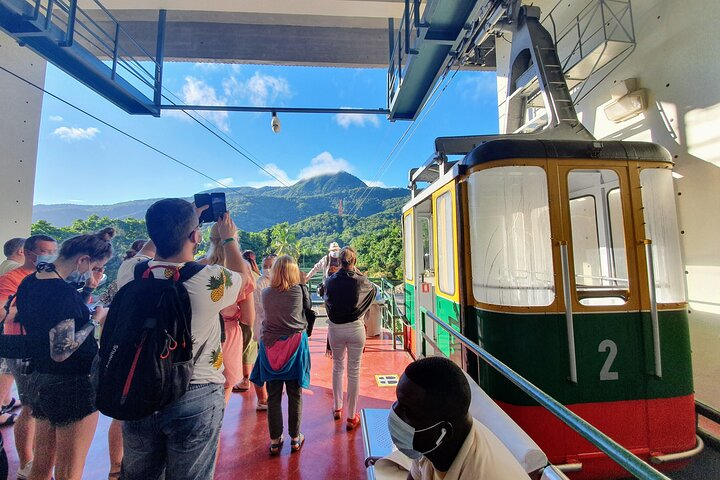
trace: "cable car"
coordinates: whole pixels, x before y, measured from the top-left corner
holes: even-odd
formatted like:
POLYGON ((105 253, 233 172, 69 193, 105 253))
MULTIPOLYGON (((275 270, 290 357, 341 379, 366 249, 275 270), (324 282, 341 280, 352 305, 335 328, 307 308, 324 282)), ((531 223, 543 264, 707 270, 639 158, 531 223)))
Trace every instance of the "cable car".
POLYGON ((685 464, 679 460, 696 447, 694 404, 686 298, 670 154, 657 144, 635 142, 543 139, 518 135, 496 137, 450 137, 436 140, 437 153, 424 167, 410 171, 411 200, 403 207, 404 275, 408 349, 416 356, 432 355, 436 346, 475 376, 481 386, 544 450, 553 464, 564 465, 573 478, 620 478, 628 474, 484 363, 479 366, 473 358, 466 358, 447 332, 422 321, 420 307, 433 312, 564 405, 640 457, 669 470, 685 464), (450 162, 446 155, 468 152, 460 161, 450 162), (427 343, 423 334, 436 340, 427 343))

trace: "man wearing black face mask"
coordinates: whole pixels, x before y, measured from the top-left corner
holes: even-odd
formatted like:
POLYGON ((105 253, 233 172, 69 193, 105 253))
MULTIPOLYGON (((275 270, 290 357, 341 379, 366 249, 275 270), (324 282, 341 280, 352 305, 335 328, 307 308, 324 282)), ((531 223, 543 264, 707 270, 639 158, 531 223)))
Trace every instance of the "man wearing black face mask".
POLYGON ((472 479, 499 480, 528 479, 528 475, 507 449, 486 427, 470 416, 469 409, 471 399, 469 385, 461 369, 448 359, 440 357, 429 357, 411 363, 406 369, 400 380, 396 390, 397 400, 393 405, 388 420, 388 425, 394 445, 414 461, 408 479, 417 480, 468 480, 472 479))

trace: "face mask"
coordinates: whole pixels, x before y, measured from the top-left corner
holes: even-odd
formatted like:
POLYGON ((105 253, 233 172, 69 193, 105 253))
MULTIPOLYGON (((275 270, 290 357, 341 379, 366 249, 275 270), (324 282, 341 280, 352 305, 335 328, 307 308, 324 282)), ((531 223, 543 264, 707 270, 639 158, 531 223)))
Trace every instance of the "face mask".
POLYGON ((55 261, 58 257, 58 255, 56 254, 47 254, 43 255, 36 255, 35 265, 42 263, 51 263, 55 261))
POLYGON ((388 426, 393 442, 400 452, 412 459, 419 459, 424 455, 433 451, 440 446, 448 430, 443 428, 439 437, 435 443, 435 447, 425 452, 419 452, 413 448, 413 444, 415 433, 427 431, 442 424, 444 422, 439 422, 429 427, 418 430, 408 424, 399 417, 391 407, 388 419, 388 426))
POLYGON ((65 279, 67 283, 73 284, 77 286, 77 288, 81 288, 85 285, 92 275, 92 270, 89 270, 81 274, 77 269, 74 271, 65 279))

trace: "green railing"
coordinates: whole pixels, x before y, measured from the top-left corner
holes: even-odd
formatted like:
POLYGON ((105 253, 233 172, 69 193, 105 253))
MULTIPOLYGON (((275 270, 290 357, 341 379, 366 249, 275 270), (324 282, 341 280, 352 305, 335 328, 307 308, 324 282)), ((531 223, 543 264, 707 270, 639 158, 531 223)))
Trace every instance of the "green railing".
MULTIPOLYGON (((402 348, 406 345, 403 326, 407 324, 405 317, 401 312, 399 306, 395 293, 396 288, 402 282, 393 282, 383 277, 371 277, 368 279, 377 286, 384 301, 381 312, 382 329, 392 332, 393 345, 393 349, 402 348)), ((316 279, 311 279, 307 282, 311 295, 315 292, 322 279, 318 278, 316 279)), ((322 299, 313 300, 313 306, 320 306, 325 304, 322 299)))
MULTIPOLYGON (((606 454, 619 465, 637 478, 644 480, 669 480, 669 478, 653 468, 649 465, 596 428, 571 411, 489 353, 460 333, 455 330, 447 323, 422 307, 420 313, 422 320, 428 318, 458 340, 463 348, 477 356, 496 370, 502 375, 584 438, 606 454)), ((427 341, 434 343, 434 339, 426 337, 427 341)))

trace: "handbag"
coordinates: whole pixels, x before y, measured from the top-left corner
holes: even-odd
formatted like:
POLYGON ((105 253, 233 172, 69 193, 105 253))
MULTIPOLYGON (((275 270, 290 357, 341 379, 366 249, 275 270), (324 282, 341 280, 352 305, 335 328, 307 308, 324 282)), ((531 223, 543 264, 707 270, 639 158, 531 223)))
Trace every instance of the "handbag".
MULTIPOLYGON (((303 315, 307 323, 307 329, 306 327, 307 336, 310 337, 312 333, 317 315, 315 311, 311 308, 305 308, 303 303, 303 315)), ((309 297, 309 293, 308 288, 304 283, 301 287, 303 291, 303 295, 309 297)))
POLYGON ((14 320, 17 310, 15 304, 16 296, 11 294, 4 306, 5 314, 0 324, 0 357, 14 359, 22 359, 29 358, 29 347, 24 327, 20 324, 21 334, 4 334, 4 328, 6 321, 14 320), (14 311, 11 319, 11 310, 14 311))

